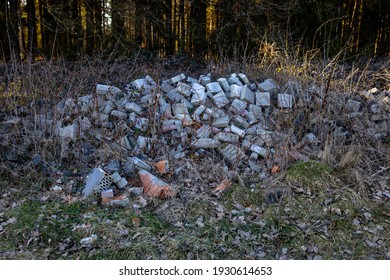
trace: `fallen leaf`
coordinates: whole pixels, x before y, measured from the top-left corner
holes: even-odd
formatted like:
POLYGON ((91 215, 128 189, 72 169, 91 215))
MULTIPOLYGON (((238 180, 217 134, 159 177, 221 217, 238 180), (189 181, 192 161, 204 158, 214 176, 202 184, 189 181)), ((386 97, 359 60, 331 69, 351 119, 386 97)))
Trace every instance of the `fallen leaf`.
POLYGON ((227 179, 225 179, 211 192, 216 193, 220 193, 224 191, 225 189, 231 185, 231 181, 227 179))

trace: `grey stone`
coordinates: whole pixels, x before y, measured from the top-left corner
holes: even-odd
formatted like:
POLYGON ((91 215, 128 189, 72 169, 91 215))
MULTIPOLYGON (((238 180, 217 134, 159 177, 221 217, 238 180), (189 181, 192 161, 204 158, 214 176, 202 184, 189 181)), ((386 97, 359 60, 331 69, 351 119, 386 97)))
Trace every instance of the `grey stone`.
POLYGON ((206 106, 202 105, 200 105, 194 112, 193 114, 199 116, 206 110, 206 106))
POLYGON ((226 78, 220 78, 216 81, 218 81, 222 88, 225 92, 225 93, 230 91, 230 86, 226 78))
POLYGON ((222 108, 230 103, 228 99, 223 91, 222 91, 217 94, 216 94, 212 97, 214 101, 216 107, 218 108, 222 108))
POLYGON ((146 137, 142 136, 138 136, 136 143, 135 150, 137 151, 141 151, 145 149, 146 147, 147 149, 148 144, 152 143, 151 142, 151 138, 146 137))
POLYGON ((257 92, 255 93, 256 97, 256 105, 261 106, 265 106, 269 107, 271 105, 271 101, 270 94, 269 92, 257 92))
POLYGON ((241 95, 240 99, 252 104, 256 103, 255 102, 255 96, 254 92, 249 89, 247 85, 246 85, 242 87, 241 91, 241 95))
POLYGON ((191 77, 187 77, 186 81, 191 84, 198 83, 200 82, 196 79, 191 77))
POLYGON ((202 85, 206 85, 211 82, 211 78, 210 74, 206 75, 201 75, 199 78, 199 83, 202 85))
POLYGON ((221 142, 230 143, 234 144, 239 142, 239 136, 235 134, 231 133, 227 133, 221 132, 214 136, 214 139, 219 141, 221 142))
POLYGON ((380 108, 378 104, 372 104, 370 107, 370 109, 371 113, 375 114, 379 114, 381 112, 380 108))
POLYGON ((147 82, 146 79, 136 79, 138 80, 134 80, 131 84, 131 86, 138 90, 141 90, 145 86, 147 82))
POLYGON ((293 96, 289 94, 278 94, 278 104, 279 108, 290 109, 293 107, 293 96))
POLYGON ((268 79, 263 82, 259 84, 258 85, 259 89, 264 92, 276 93, 278 92, 278 88, 274 81, 272 79, 268 79))
POLYGON ((223 145, 218 149, 219 151, 227 162, 232 165, 238 165, 245 157, 245 155, 241 149, 241 148, 235 145, 231 144, 226 144, 224 145, 223 145))
POLYGON ((209 92, 213 94, 219 93, 219 92, 223 91, 221 85, 217 82, 213 82, 206 84, 206 87, 209 92))
POLYGON ((143 109, 142 108, 142 107, 137 104, 133 102, 128 102, 130 103, 126 103, 125 108, 126 111, 130 112, 134 112, 139 115, 142 114, 143 109))
POLYGON ((183 99, 185 98, 175 89, 174 89, 169 92, 168 92, 166 96, 169 97, 167 98, 173 102, 179 102, 183 99))
POLYGON ((319 140, 313 133, 310 133, 304 136, 306 137, 303 138, 303 142, 304 141, 313 145, 317 145, 320 141, 319 140))
POLYGON ((110 112, 114 109, 114 105, 110 100, 105 106, 102 112, 105 114, 110 114, 110 112))
POLYGON ((127 185, 128 183, 126 179, 122 177, 121 177, 119 181, 116 182, 117 187, 120 189, 124 189, 127 185))
POLYGON ((242 83, 237 76, 238 75, 232 74, 228 79, 229 84, 231 85, 235 84, 240 86, 244 85, 242 83))
POLYGON ((224 116, 214 119, 213 124, 214 127, 221 128, 227 127, 229 125, 230 119, 228 115, 224 115, 224 116))
POLYGON ((194 85, 193 83, 191 90, 193 94, 192 97, 191 102, 194 106, 198 106, 202 104, 205 104, 207 96, 207 92, 206 94, 205 89, 202 85, 195 83, 194 85))
POLYGON ((207 149, 210 148, 216 148, 221 144, 219 141, 209 138, 202 138, 194 140, 191 144, 192 147, 199 148, 207 149))

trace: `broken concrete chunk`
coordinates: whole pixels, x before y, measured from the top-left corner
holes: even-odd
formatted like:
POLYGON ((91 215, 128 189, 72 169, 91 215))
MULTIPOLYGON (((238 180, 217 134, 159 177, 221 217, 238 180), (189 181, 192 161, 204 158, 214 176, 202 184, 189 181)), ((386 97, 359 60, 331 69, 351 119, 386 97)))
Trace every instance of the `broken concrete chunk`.
POLYGON ((249 123, 242 117, 240 116, 236 116, 232 118, 232 120, 233 124, 237 126, 238 127, 243 128, 245 129, 249 127, 249 123))
POLYGON ((184 75, 183 73, 181 74, 176 76, 170 79, 169 82, 171 84, 175 84, 181 81, 186 79, 185 73, 184 75))
POLYGON ((247 102, 251 104, 254 104, 255 102, 255 96, 254 92, 249 89, 247 85, 244 85, 241 90, 241 94, 240 99, 247 102))
POLYGON ((105 205, 116 207, 127 207, 130 205, 130 201, 126 194, 122 194, 113 198, 104 198, 102 199, 102 203, 105 205))
POLYGON ((260 106, 269 107, 271 105, 270 94, 269 92, 257 92, 255 93, 256 97, 256 105, 260 106))
POLYGON ((147 82, 146 79, 136 79, 138 80, 134 80, 133 83, 132 81, 130 85, 134 88, 138 90, 141 90, 145 86, 147 82))
POLYGON ((232 86, 231 84, 230 91, 230 97, 233 98, 240 98, 241 96, 242 86, 236 85, 238 84, 233 84, 232 86))
POLYGON ((160 89, 165 93, 167 93, 174 89, 167 81, 165 81, 160 85, 160 89))
POLYGON ((82 192, 82 193, 84 197, 88 197, 92 194, 98 195, 104 190, 108 189, 111 185, 113 183, 113 179, 108 175, 100 168, 94 168, 94 170, 87 177, 85 187, 82 192))
POLYGON ((251 151, 256 153, 263 157, 263 158, 267 157, 268 153, 267 149, 266 149, 255 144, 252 144, 250 148, 251 151))
POLYGON ((199 78, 199 83, 202 85, 206 85, 211 82, 211 75, 209 74, 207 75, 201 75, 199 78))
POLYGON ((110 114, 110 115, 119 119, 125 119, 127 118, 127 114, 121 111, 117 110, 112 110, 110 114))
POLYGON ((153 169, 152 168, 151 166, 140 159, 136 157, 133 157, 132 160, 133 166, 138 169, 141 170, 139 169, 144 169, 149 171, 153 169))
POLYGON ((177 88, 176 88, 178 92, 182 94, 182 95, 186 97, 190 97, 191 95, 191 86, 186 84, 187 83, 180 82, 177 84, 177 88))
POLYGON ((221 93, 219 92, 223 91, 221 85, 217 82, 211 82, 207 84, 206 83, 206 87, 208 91, 212 94, 221 93))
POLYGON ((346 108, 347 112, 352 113, 359 112, 362 105, 361 102, 353 100, 354 99, 349 99, 346 104, 346 108))
POLYGON ((136 122, 134 127, 139 130, 145 132, 148 130, 149 120, 150 119, 144 118, 138 118, 137 117, 136 122))
POLYGON ((245 158, 245 154, 243 152, 238 146, 231 144, 226 144, 224 145, 218 149, 219 151, 227 162, 232 165, 236 165, 240 164, 241 160, 245 158))
POLYGON ((320 141, 319 140, 313 133, 310 133, 306 135, 303 139, 303 141, 307 142, 308 143, 313 145, 317 145, 320 141))
POLYGON ((60 128, 59 132, 59 136, 64 138, 68 138, 73 140, 77 138, 78 126, 75 124, 73 124, 62 128, 60 128))
POLYGON ((230 108, 228 109, 234 113, 239 113, 243 112, 246 108, 247 107, 247 103, 243 101, 236 98, 235 98, 231 104, 230 108))
POLYGON ((192 147, 199 148, 207 149, 216 148, 220 145, 220 142, 216 140, 209 138, 202 138, 194 140, 191 144, 192 147))
POLYGON ((194 106, 198 106, 206 103, 207 93, 205 92, 205 88, 199 84, 196 83, 192 85, 192 89, 191 90, 193 93, 192 97, 191 102, 194 106))
POLYGON ((241 86, 243 85, 241 81, 239 79, 235 74, 232 74, 228 79, 229 84, 231 85, 235 84, 241 86))
POLYGON ((179 102, 183 99, 185 98, 175 89, 174 89, 169 92, 168 92, 166 96, 167 96, 170 101, 175 102, 179 102))
POLYGON ((113 189, 106 189, 108 190, 103 190, 101 193, 101 197, 102 199, 109 198, 113 198, 114 196, 113 189))
POLYGON ((130 103, 126 103, 125 108, 125 110, 129 112, 133 112, 139 115, 142 114, 143 109, 142 108, 142 107, 137 104, 133 102, 128 102, 130 103))
POLYGON ((175 116, 183 114, 185 115, 189 115, 189 112, 187 107, 186 104, 182 103, 178 103, 173 105, 173 111, 175 116))
POLYGON ((250 83, 246 75, 242 73, 239 73, 238 76, 245 85, 250 85, 250 83))
POLYGON ((236 134, 241 137, 243 137, 245 135, 245 131, 239 128, 233 124, 230 126, 231 132, 232 132, 236 134))
POLYGON ((239 142, 239 136, 235 134, 231 133, 227 133, 221 132, 214 136, 214 139, 221 142, 230 143, 234 144, 239 142))
POLYGON ((230 90, 230 86, 226 78, 220 78, 216 81, 218 81, 222 88, 225 92, 229 92, 230 90))
POLYGON ((214 101, 215 106, 218 108, 222 108, 229 104, 229 101, 227 97, 223 91, 222 91, 217 94, 216 94, 212 97, 214 101))
POLYGON ((97 84, 96 87, 96 92, 98 95, 113 94, 115 95, 121 92, 122 91, 118 88, 114 86, 110 86, 101 84, 97 84))
POLYGON ((289 94, 278 94, 278 104, 279 108, 287 109, 291 109, 293 106, 293 96, 289 94))
POLYGON ((169 185, 152 174, 145 170, 140 170, 138 173, 140 177, 144 190, 144 194, 148 196, 154 197, 162 199, 172 198, 176 195, 176 191, 169 185))
POLYGON ((209 138, 210 134, 211 136, 212 131, 211 127, 208 125, 203 125, 203 126, 199 128, 196 132, 196 137, 199 138, 209 138))
POLYGON ((228 126, 230 121, 230 119, 228 115, 224 115, 224 116, 219 117, 215 119, 214 120, 212 125, 215 127, 219 128, 223 128, 228 126))
POLYGON ((126 179, 122 177, 121 177, 119 181, 117 182, 116 183, 117 187, 120 189, 122 189, 126 187, 128 183, 126 179))
POLYGON ((259 89, 264 92, 276 93, 278 92, 278 88, 275 82, 271 79, 268 79, 263 82, 259 84, 258 85, 259 89))

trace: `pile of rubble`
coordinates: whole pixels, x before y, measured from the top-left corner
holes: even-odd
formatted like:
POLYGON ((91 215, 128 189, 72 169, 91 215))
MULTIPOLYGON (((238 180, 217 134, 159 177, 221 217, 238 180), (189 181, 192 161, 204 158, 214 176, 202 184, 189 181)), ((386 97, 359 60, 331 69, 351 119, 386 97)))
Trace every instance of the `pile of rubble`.
MULTIPOLYGON (((317 147, 321 141, 317 131, 309 127, 321 121, 331 123, 331 120, 314 118, 306 121, 297 111, 303 112, 317 110, 330 104, 323 89, 315 86, 304 90, 299 82, 289 82, 284 86, 280 86, 270 78, 258 84, 251 83, 245 74, 240 73, 213 81, 210 75, 202 75, 197 79, 181 74, 157 84, 150 76, 135 80, 123 89, 112 86, 100 84, 96 85, 96 94, 82 96, 76 99, 69 98, 59 103, 56 108, 57 115, 62 116, 57 122, 43 118, 39 121, 45 124, 55 124, 55 134, 61 138, 61 156, 66 157, 73 143, 88 136, 100 142, 107 142, 122 155, 122 160, 112 160, 102 170, 103 163, 88 176, 83 193, 85 197, 101 196, 104 202, 110 204, 119 204, 128 203, 126 196, 115 197, 125 189, 137 194, 143 193, 153 197, 168 198, 176 195, 175 188, 155 176, 169 172, 171 164, 193 153, 197 155, 218 155, 226 164, 227 168, 260 174, 264 177, 279 170, 274 160, 278 151, 286 147, 286 141, 300 147, 311 149, 317 147), (291 120, 292 125, 305 127, 301 136, 282 129, 278 125, 278 115, 291 120), (126 178, 133 177, 137 174, 142 186, 131 186, 126 178)), ((372 123, 373 137, 381 138, 389 136, 390 104, 390 95, 388 91, 379 92, 376 88, 349 99, 340 93, 333 105, 335 114, 346 113, 343 117, 349 120, 365 119, 372 123)), ((346 138, 349 132, 341 125, 328 125, 336 138, 346 138)), ((91 154, 99 148, 85 145, 81 148, 85 154, 91 154)))

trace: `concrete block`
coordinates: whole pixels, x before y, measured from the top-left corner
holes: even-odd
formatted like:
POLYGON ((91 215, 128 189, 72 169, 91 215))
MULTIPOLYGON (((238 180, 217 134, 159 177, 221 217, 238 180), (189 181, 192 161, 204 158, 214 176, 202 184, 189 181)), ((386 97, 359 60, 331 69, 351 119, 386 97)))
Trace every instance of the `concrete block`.
POLYGON ((142 107, 137 104, 133 102, 128 102, 130 103, 126 103, 125 108, 126 111, 130 112, 134 112, 139 115, 142 114, 143 110, 142 107))
POLYGON ((191 85, 195 83, 199 83, 200 82, 196 79, 191 77, 187 77, 186 81, 191 84, 191 85))
POLYGON ((229 111, 232 111, 234 113, 240 113, 246 109, 247 105, 247 103, 243 101, 236 98, 235 98, 231 104, 229 111))
POLYGON ((265 107, 269 107, 271 104, 270 92, 257 92, 255 93, 256 97, 256 105, 265 107))
POLYGON ((115 95, 123 91, 120 90, 120 89, 114 86, 103 85, 101 84, 97 84, 96 87, 96 92, 98 95, 102 95, 111 94, 115 95))
POLYGON ((147 83, 146 79, 136 79, 138 80, 134 80, 130 85, 134 88, 138 90, 141 90, 147 83))
POLYGON ((185 98, 175 89, 174 89, 169 92, 168 92, 166 96, 169 97, 167 98, 173 102, 179 102, 183 99, 185 98))
POLYGON ((225 93, 230 91, 230 86, 226 78, 220 78, 216 81, 218 81, 222 88, 225 92, 225 93))
POLYGON ((222 108, 229 104, 229 100, 228 99, 223 91, 221 91, 213 96, 212 98, 216 107, 218 108, 222 108))
POLYGON ((208 85, 206 84, 211 83, 211 78, 210 74, 206 75, 201 75, 199 78, 199 83, 204 86, 204 85, 208 85))
POLYGON ((174 89, 174 87, 173 87, 168 83, 170 82, 165 81, 160 85, 160 89, 165 93, 167 93, 174 89))
POLYGON ((193 94, 192 97, 191 102, 194 106, 198 106, 205 103, 206 102, 207 94, 205 91, 205 87, 202 86, 202 85, 195 83, 194 85, 193 83, 191 90, 193 94))
POLYGON ((247 85, 244 85, 241 90, 241 94, 240 99, 251 104, 254 104, 255 102, 255 96, 254 92, 249 89, 247 85))
POLYGON ((275 82, 271 79, 268 79, 263 82, 259 84, 258 85, 259 89, 264 92, 276 93, 278 92, 278 88, 275 82))
POLYGON ((237 76, 233 76, 233 73, 228 79, 228 83, 231 85, 235 84, 240 86, 244 85, 243 84, 239 79, 237 76))
POLYGON ((293 106, 293 96, 289 94, 278 94, 278 104, 279 108, 287 109, 291 109, 293 106))
POLYGON ((151 166, 140 159, 136 157, 133 157, 132 160, 133 165, 136 169, 140 170, 144 169, 145 170, 151 171, 152 169, 152 167, 151 166))

